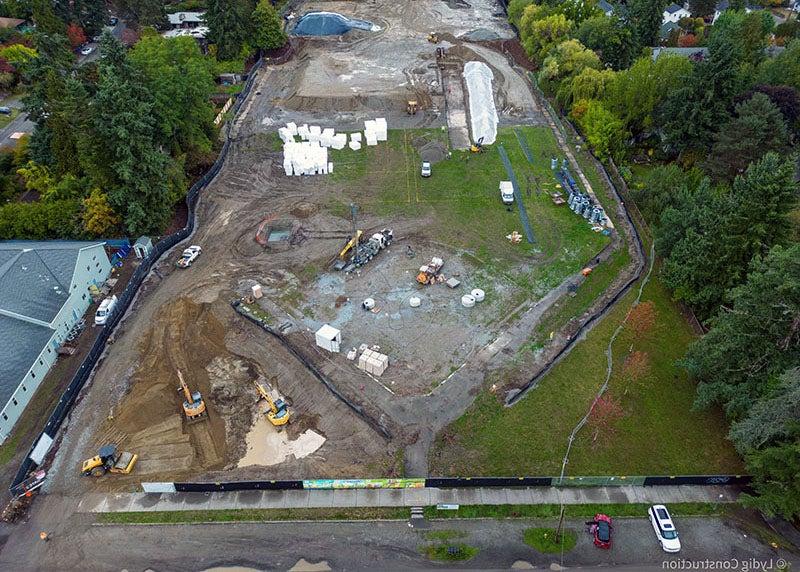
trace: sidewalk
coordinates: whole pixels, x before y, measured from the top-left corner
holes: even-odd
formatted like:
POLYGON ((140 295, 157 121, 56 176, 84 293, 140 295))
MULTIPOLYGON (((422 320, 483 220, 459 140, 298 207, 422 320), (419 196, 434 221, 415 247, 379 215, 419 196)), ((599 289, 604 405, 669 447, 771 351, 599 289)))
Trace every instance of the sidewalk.
POLYGON ((216 493, 148 493, 88 494, 80 497, 76 510, 83 513, 241 509, 327 508, 336 507, 407 507, 443 504, 478 505, 534 504, 628 504, 632 503, 663 504, 691 502, 718 503, 735 503, 739 493, 738 487, 715 486, 656 486, 652 487, 622 486, 622 487, 548 488, 390 489, 323 490, 247 491, 216 493))

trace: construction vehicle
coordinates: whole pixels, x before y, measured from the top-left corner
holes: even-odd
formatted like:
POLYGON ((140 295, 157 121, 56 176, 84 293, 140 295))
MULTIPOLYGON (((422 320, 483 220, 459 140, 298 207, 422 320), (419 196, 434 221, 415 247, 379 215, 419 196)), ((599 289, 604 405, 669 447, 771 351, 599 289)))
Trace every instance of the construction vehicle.
POLYGON ((283 398, 277 390, 272 388, 263 380, 257 379, 254 383, 259 394, 260 398, 264 399, 269 407, 265 414, 272 425, 279 428, 289 423, 291 416, 287 401, 283 398))
POLYGON ((191 392, 180 371, 178 369, 178 376, 180 383, 178 390, 183 392, 185 399, 183 403, 183 410, 189 422, 200 420, 206 413, 206 406, 199 391, 191 392))
POLYGON ((438 44, 439 42, 439 38, 437 33, 430 33, 427 37, 427 41, 431 43, 438 44))
POLYGON ((375 233, 365 240, 363 231, 357 229, 356 219, 357 215, 357 207, 351 204, 352 232, 351 238, 340 252, 334 265, 334 269, 349 272, 368 263, 378 253, 390 245, 393 240, 393 231, 389 229, 383 229, 379 232, 375 233))
POLYGON ((100 448, 97 455, 83 462, 81 472, 85 476, 101 477, 107 473, 128 474, 132 471, 138 459, 138 455, 127 451, 118 452, 116 444, 109 444, 100 448))
POLYGON ((417 282, 424 285, 433 284, 437 283, 437 278, 444 264, 444 260, 438 257, 433 257, 429 263, 421 267, 417 276, 417 282))
POLYGON ((407 103, 407 114, 412 116, 416 114, 418 110, 418 102, 415 100, 408 100, 407 103))
POLYGON ((484 137, 480 137, 477 142, 473 143, 470 148, 471 153, 482 153, 484 149, 483 145, 484 137))

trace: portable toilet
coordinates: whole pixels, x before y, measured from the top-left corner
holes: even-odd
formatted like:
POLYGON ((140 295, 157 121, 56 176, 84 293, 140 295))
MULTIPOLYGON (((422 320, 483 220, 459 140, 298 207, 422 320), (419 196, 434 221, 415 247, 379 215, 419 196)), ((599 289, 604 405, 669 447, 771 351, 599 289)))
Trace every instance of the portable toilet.
POLYGON ((320 347, 330 352, 338 353, 340 351, 341 337, 341 331, 327 324, 324 324, 315 334, 316 344, 320 347))

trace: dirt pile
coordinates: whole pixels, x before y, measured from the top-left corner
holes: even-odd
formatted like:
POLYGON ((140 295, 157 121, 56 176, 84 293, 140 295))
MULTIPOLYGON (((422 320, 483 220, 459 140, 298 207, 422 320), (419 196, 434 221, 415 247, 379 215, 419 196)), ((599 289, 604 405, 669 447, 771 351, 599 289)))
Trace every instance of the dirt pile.
POLYGON ((132 388, 119 405, 115 419, 108 422, 105 435, 140 454, 137 475, 167 471, 220 468, 227 462, 235 459, 244 452, 243 436, 251 425, 255 402, 251 381, 251 366, 227 352, 224 345, 225 328, 215 315, 210 304, 197 304, 186 298, 180 298, 161 307, 159 320, 153 323, 141 347, 142 360, 134 374, 132 388), (208 416, 202 421, 187 423, 182 411, 183 394, 178 391, 177 373, 180 369, 192 391, 200 391, 207 405, 208 416))

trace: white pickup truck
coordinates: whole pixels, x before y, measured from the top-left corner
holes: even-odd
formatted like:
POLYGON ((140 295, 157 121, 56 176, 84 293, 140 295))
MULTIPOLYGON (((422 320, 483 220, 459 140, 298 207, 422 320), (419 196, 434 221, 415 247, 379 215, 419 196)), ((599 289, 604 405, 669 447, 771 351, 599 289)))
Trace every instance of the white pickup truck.
POLYGON ((503 204, 509 205, 514 203, 514 195, 513 186, 510 181, 501 181, 499 186, 500 194, 503 204))
POLYGON ((176 263, 177 267, 182 268, 188 268, 195 261, 202 251, 201 247, 196 245, 192 245, 184 250, 180 259, 176 263))

